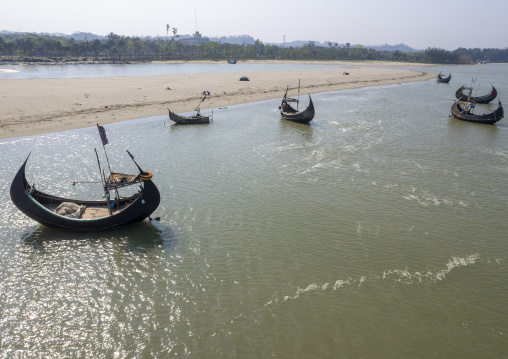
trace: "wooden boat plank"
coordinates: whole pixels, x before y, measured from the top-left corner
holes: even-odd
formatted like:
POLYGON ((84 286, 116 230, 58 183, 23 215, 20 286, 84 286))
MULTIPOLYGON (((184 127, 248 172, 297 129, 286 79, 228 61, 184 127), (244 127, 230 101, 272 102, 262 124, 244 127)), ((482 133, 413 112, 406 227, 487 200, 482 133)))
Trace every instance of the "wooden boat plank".
MULTIPOLYGON (((109 211, 106 205, 104 204, 105 205, 93 207, 95 206, 87 206, 84 210, 84 211, 79 218, 75 218, 75 219, 80 220, 84 220, 97 219, 110 216, 109 211)), ((50 204, 52 205, 44 205, 45 208, 52 212, 55 212, 58 207, 58 205, 50 204)), ((113 210, 113 214, 115 214, 119 212, 118 210, 113 210)))

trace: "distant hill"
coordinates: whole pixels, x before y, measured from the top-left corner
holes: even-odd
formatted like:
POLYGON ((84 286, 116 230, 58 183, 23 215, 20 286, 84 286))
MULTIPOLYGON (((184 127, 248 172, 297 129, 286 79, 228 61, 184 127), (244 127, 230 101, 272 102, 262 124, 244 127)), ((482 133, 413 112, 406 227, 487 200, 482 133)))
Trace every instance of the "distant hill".
POLYGON ((419 52, 423 50, 420 50, 414 49, 404 44, 392 45, 385 44, 383 45, 378 45, 372 46, 374 45, 364 46, 364 47, 372 49, 379 51, 394 51, 398 50, 402 52, 419 52))
POLYGON ((108 37, 94 34, 86 32, 76 32, 70 35, 61 33, 41 33, 19 32, 15 32, 3 30, 0 31, 0 35, 2 35, 16 38, 21 36, 25 36, 29 34, 40 36, 46 36, 66 38, 68 39, 73 38, 78 41, 86 40, 90 41, 95 39, 104 40, 108 37))
POLYGON ((212 41, 220 43, 226 43, 242 45, 244 44, 248 45, 252 45, 255 43, 255 39, 252 37, 248 35, 239 35, 235 36, 229 36, 213 37, 209 37, 210 41, 212 41))
POLYGON ((76 32, 70 35, 59 34, 61 35, 58 35, 67 38, 73 38, 78 41, 84 41, 82 40, 92 41, 98 39, 98 40, 102 40, 107 39, 107 37, 94 34, 87 32, 76 32))
MULTIPOLYGON (((345 43, 340 43, 328 41, 323 42, 313 41, 304 41, 299 40, 283 43, 270 43, 270 45, 275 45, 281 47, 297 47, 306 46, 310 43, 314 43, 314 46, 328 47, 331 42, 334 46, 332 47, 345 47, 345 43)), ((417 52, 421 51, 412 48, 404 44, 392 45, 385 44, 383 45, 359 45, 365 48, 373 49, 379 51, 393 51, 398 50, 402 52, 417 52)), ((351 47, 358 46, 357 44, 351 44, 351 47)))

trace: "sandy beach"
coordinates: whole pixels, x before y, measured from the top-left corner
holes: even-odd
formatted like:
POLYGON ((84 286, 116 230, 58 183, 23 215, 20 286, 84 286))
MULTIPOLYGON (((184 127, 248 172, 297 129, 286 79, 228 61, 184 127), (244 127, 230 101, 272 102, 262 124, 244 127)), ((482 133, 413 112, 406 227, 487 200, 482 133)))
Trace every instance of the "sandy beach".
MULTIPOLYGON (((376 63, 354 63, 355 67, 347 69, 327 69, 278 71, 193 74, 126 77, 83 78, 71 79, 0 79, 0 139, 18 137, 90 127, 98 123, 102 125, 141 118, 168 114, 167 107, 176 113, 191 112, 199 102, 200 94, 205 90, 210 91, 211 95, 202 105, 201 110, 282 97, 287 86, 289 86, 291 96, 295 96, 299 79, 301 84, 300 94, 310 94, 371 86, 376 86, 429 80, 436 77, 435 73, 389 68, 380 69, 372 66, 404 66, 404 64, 376 63), (238 81, 243 76, 247 76, 250 81, 238 81), (344 75, 345 70, 350 75, 344 75)), ((406 64, 406 66, 425 66, 417 64, 406 64)), ((344 63, 339 64, 343 66, 349 66, 344 63)))

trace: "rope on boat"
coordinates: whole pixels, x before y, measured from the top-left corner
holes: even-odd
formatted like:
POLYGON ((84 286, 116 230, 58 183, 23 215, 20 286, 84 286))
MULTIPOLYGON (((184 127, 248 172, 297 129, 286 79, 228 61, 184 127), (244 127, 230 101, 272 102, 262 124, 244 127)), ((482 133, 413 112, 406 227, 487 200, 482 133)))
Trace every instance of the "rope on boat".
POLYGON ((73 183, 72 181, 72 186, 75 186, 77 182, 79 184, 90 183, 101 183, 103 182, 91 181, 74 181, 73 183))

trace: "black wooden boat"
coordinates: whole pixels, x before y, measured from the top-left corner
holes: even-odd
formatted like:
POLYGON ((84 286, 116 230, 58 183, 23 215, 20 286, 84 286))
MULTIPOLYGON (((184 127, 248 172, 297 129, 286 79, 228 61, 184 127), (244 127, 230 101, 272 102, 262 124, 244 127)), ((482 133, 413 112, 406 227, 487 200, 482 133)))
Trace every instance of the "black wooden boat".
POLYGON ((466 101, 471 100, 474 102, 484 104, 488 103, 495 99, 497 96, 497 91, 495 87, 491 85, 493 87, 492 88, 491 92, 485 95, 481 96, 471 96, 471 91, 472 89, 467 87, 463 85, 456 91, 455 95, 458 100, 462 101, 466 101), (469 90, 469 94, 464 93, 464 90, 469 90))
POLYGON ((500 101, 499 101, 497 109, 492 112, 480 115, 478 114, 474 114, 473 111, 477 106, 472 102, 463 102, 456 100, 451 108, 451 116, 457 119, 470 122, 484 124, 493 124, 501 120, 504 116, 504 110, 500 101))
POLYGON ((307 108, 303 111, 298 111, 298 109, 294 109, 289 103, 287 95, 288 89, 287 89, 282 100, 282 102, 279 108, 282 118, 289 120, 294 122, 308 124, 314 117, 315 113, 315 109, 310 94, 309 97, 309 104, 307 108))
POLYGON ((201 96, 201 99, 192 116, 181 116, 172 112, 168 107, 169 116, 170 120, 171 120, 178 124, 206 124, 210 123, 210 117, 201 115, 200 110, 200 106, 203 101, 210 95, 210 92, 204 91, 201 96))
POLYGON ((59 197, 39 191, 34 186, 29 184, 25 176, 26 166, 29 156, 27 158, 15 176, 10 189, 10 195, 13 202, 25 215, 46 226, 65 230, 82 231, 99 231, 116 229, 142 221, 153 213, 160 203, 160 194, 155 184, 151 181, 152 175, 148 172, 140 171, 139 175, 132 175, 116 173, 111 173, 104 186, 105 200, 82 200, 59 197), (120 197, 118 193, 118 188, 129 186, 139 184, 140 188, 138 192, 130 196, 120 197), (109 197, 112 190, 114 199, 109 197), (78 209, 72 213, 71 209, 78 209))
POLYGON ((228 64, 236 64, 237 60, 236 59, 234 60, 228 60, 230 59, 227 60, 228 64))
POLYGON ((129 175, 117 173, 111 173, 104 187, 106 195, 105 200, 83 200, 59 197, 39 191, 34 186, 29 184, 25 175, 26 166, 28 161, 29 155, 18 171, 11 185, 10 192, 11 199, 18 209, 34 220, 46 226, 65 230, 80 231, 99 231, 116 229, 139 222, 150 216, 156 209, 160 202, 160 194, 156 186, 151 180, 152 175, 148 172, 141 172, 137 175, 129 175), (115 196, 112 200, 109 196, 110 191, 118 193, 117 189, 122 187, 139 184, 140 188, 138 192, 126 197, 115 196), (79 208, 71 218, 59 213, 64 213, 66 208, 74 208, 79 208))
POLYGON ((451 79, 451 73, 447 76, 446 76, 440 72, 438 75, 437 80, 437 82, 442 83, 448 83, 451 79))
POLYGON ((141 169, 130 152, 127 152, 139 170, 137 175, 118 173, 111 172, 105 146, 108 142, 105 129, 97 124, 99 132, 110 171, 110 175, 106 178, 105 174, 102 170, 97 152, 95 149, 105 200, 85 200, 60 197, 45 193, 38 190, 27 181, 25 173, 29 155, 14 177, 10 189, 10 195, 15 206, 32 219, 46 226, 65 230, 84 231, 102 231, 120 228, 143 220, 151 215, 157 208, 160 202, 160 194, 156 186, 151 180, 152 174, 141 169), (126 196, 121 196, 118 189, 139 184, 139 192, 126 196))
POLYGON ((188 117, 182 116, 179 115, 172 112, 168 109, 169 115, 170 120, 171 120, 178 124, 207 124, 211 121, 209 116, 203 116, 198 112, 193 115, 188 117))

